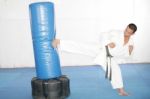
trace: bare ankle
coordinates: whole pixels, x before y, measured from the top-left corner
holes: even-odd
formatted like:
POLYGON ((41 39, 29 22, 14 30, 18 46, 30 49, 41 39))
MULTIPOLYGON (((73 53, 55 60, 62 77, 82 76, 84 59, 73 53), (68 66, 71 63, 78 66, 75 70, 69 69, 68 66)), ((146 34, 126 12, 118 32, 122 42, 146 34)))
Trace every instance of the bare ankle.
POLYGON ((119 95, 124 96, 129 96, 129 94, 123 89, 125 88, 118 88, 117 90, 119 95))
POLYGON ((60 39, 55 39, 56 43, 59 44, 60 44, 60 39))
POLYGON ((124 90, 124 88, 117 88, 118 93, 119 92, 124 90))
POLYGON ((56 47, 60 44, 60 40, 58 39, 54 39, 52 42, 52 46, 55 48, 58 48, 56 47))

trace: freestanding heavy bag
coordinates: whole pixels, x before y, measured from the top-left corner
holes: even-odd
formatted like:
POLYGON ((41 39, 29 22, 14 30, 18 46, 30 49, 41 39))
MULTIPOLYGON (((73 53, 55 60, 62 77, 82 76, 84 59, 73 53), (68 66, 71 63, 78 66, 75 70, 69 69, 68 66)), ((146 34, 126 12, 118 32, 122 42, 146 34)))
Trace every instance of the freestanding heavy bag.
POLYGON ((51 44, 52 42, 55 38, 56 32, 55 34, 54 19, 54 4, 51 2, 36 2, 38 3, 33 3, 29 5, 30 13, 30 18, 32 34, 32 38, 34 51, 34 56, 35 60, 36 70, 37 78, 42 79, 48 79, 57 77, 61 76, 61 72, 60 65, 59 57, 56 50, 53 48, 51 44))
POLYGON ((56 50, 53 47, 51 43, 55 38, 56 33, 55 29, 54 20, 54 4, 51 2, 36 2, 38 3, 33 3, 29 5, 30 13, 30 18, 32 34, 32 39, 33 43, 34 53, 36 72, 37 77, 34 77, 31 81, 32 89, 32 93, 33 99, 63 99, 70 95, 69 83, 69 79, 66 77, 60 76, 62 75, 61 73, 59 57, 56 50))

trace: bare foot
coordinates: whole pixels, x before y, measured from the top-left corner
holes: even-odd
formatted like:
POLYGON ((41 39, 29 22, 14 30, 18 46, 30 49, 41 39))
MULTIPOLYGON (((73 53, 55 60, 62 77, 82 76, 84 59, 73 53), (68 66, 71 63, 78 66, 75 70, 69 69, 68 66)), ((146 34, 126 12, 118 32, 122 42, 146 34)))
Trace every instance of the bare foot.
POLYGON ((123 88, 118 88, 117 90, 119 95, 124 96, 129 96, 129 92, 128 94, 123 88))
POLYGON ((57 48, 58 44, 60 44, 60 40, 58 39, 54 39, 52 42, 52 46, 55 48, 57 48))

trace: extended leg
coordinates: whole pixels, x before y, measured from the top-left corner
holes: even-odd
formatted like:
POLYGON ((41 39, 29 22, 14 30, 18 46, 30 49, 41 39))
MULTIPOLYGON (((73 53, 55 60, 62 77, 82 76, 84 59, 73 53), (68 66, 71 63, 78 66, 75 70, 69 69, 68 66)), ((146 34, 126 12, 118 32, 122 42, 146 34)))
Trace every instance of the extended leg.
POLYGON ((99 46, 98 48, 97 44, 89 44, 81 42, 77 42, 69 40, 63 40, 55 39, 54 41, 53 39, 52 46, 55 48, 59 48, 60 51, 63 51, 72 53, 86 55, 91 57, 95 57, 99 50, 99 46))

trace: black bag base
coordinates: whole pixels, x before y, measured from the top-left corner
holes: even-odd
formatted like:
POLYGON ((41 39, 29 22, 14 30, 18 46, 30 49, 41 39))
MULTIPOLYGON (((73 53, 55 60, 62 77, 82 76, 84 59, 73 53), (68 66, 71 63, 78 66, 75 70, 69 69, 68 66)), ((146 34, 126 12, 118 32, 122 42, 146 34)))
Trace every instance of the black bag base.
POLYGON ((44 80, 38 79, 37 77, 33 77, 31 81, 32 91, 32 95, 33 99, 66 99, 70 94, 70 82, 68 78, 64 75, 56 78, 44 80))
POLYGON ((64 75, 57 78, 60 82, 61 80, 61 88, 62 98, 64 99, 70 95, 70 82, 68 78, 66 78, 68 77, 64 75))

